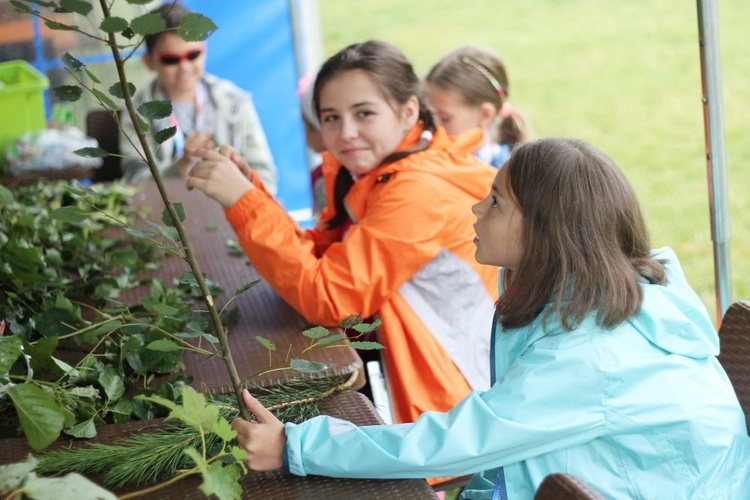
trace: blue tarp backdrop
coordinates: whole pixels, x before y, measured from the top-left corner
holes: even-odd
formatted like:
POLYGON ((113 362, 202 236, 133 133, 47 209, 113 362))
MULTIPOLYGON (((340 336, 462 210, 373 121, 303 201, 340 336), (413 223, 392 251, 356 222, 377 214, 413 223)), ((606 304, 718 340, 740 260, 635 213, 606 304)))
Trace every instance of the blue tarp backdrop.
POLYGON ((309 209, 312 204, 309 169, 307 161, 304 133, 296 90, 298 77, 294 41, 294 28, 288 0, 266 0, 258 2, 221 2, 214 0, 185 0, 186 6, 211 18, 220 29, 209 38, 208 46, 207 70, 221 77, 230 79, 241 87, 251 92, 279 171, 279 188, 277 197, 289 211, 309 209))

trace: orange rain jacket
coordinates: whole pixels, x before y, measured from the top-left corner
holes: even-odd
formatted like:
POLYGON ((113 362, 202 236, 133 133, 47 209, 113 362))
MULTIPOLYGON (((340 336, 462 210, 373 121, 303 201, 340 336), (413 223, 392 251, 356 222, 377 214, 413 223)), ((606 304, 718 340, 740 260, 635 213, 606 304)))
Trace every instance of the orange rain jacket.
MULTIPOLYGON (((380 331, 387 382, 396 422, 411 422, 427 410, 448 411, 473 389, 489 389, 489 342, 497 283, 497 268, 479 265, 474 258, 472 205, 487 195, 497 170, 477 160, 472 153, 482 134, 471 132, 451 140, 442 128, 437 130, 429 149, 375 169, 357 180, 344 200, 353 223, 346 231, 325 229, 325 221, 333 216, 333 182, 341 166, 329 153, 324 153, 323 173, 326 183, 327 205, 316 228, 303 231, 262 187, 247 192, 226 214, 246 254, 262 276, 289 303, 312 324, 335 325, 352 313, 384 318, 380 331)), ((418 141, 422 128, 419 124, 407 136, 398 149, 410 148, 418 141)))

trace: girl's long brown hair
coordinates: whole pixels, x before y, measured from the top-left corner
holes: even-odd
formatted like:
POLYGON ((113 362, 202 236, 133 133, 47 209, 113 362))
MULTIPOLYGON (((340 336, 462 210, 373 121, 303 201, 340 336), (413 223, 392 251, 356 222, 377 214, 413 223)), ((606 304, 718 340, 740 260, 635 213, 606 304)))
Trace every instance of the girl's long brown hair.
POLYGON ((505 291, 497 303, 497 316, 504 328, 515 328, 529 324, 549 305, 546 315, 556 314, 565 330, 573 330, 591 311, 596 311, 597 324, 611 329, 640 310, 642 299, 641 278, 655 284, 666 284, 666 272, 661 262, 652 258, 649 235, 635 192, 614 162, 598 149, 579 140, 552 138, 526 143, 516 148, 507 164, 502 168, 508 169, 507 181, 523 217, 523 234, 524 256, 515 270, 504 269, 503 279, 505 291))
MULTIPOLYGON (((316 78, 313 93, 313 106, 319 116, 320 110, 320 91, 332 79, 345 72, 358 69, 367 73, 395 110, 404 104, 415 95, 419 102, 419 117, 425 130, 434 132, 436 128, 434 117, 428 106, 419 80, 411 64, 401 51, 392 45, 381 41, 372 40, 361 43, 350 45, 328 59, 321 68, 316 78)), ((333 197, 334 201, 335 215, 325 223, 329 229, 341 226, 348 219, 343 200, 353 184, 353 180, 347 169, 341 167, 335 180, 333 197)), ((396 161, 416 152, 429 148, 430 138, 423 138, 414 147, 394 152, 384 159, 384 164, 396 161)))

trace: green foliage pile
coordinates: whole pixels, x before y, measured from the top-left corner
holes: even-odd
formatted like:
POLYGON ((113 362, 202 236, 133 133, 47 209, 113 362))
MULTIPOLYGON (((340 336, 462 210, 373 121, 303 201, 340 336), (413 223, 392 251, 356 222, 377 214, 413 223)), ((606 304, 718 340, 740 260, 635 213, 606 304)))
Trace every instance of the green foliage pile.
MULTIPOLYGON (((207 323, 193 318, 193 311, 184 292, 150 279, 150 294, 133 308, 118 300, 122 291, 140 285, 139 274, 154 268, 168 246, 151 239, 132 237, 120 228, 134 225, 139 216, 129 204, 136 189, 118 184, 90 189, 75 185, 42 183, 11 191, 0 187, 0 327, 5 333, 0 338, 0 414, 6 426, 22 428, 32 448, 43 449, 63 432, 74 437, 95 437, 96 426, 164 415, 162 408, 144 400, 131 399, 139 387, 145 388, 156 376, 179 373, 184 367, 180 359, 186 337, 202 335, 207 323)), ((156 390, 164 397, 173 399, 185 380, 177 379, 165 383, 156 390)))

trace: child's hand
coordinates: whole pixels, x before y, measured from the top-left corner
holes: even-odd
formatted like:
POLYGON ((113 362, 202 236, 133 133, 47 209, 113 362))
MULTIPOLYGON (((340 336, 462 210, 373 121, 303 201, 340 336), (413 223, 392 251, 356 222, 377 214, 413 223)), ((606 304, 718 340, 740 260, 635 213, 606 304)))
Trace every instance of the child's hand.
POLYGON ((245 388, 242 393, 244 403, 255 416, 257 421, 249 422, 239 418, 233 420, 232 427, 236 430, 238 443, 248 454, 246 464, 253 471, 265 471, 278 469, 283 466, 283 450, 286 443, 286 438, 283 424, 255 398, 245 388))
POLYGON ((199 132, 190 134, 185 140, 183 156, 179 159, 178 167, 182 173, 187 175, 192 167, 201 160, 201 159, 197 152, 201 149, 206 148, 213 148, 214 144, 212 140, 212 131, 207 131, 205 132, 199 132))
POLYGON ((232 161, 213 149, 197 149, 197 155, 201 160, 187 173, 188 177, 186 185, 189 190, 196 188, 202 191, 208 196, 214 199, 227 208, 231 208, 247 191, 256 188, 253 184, 232 161))
POLYGON ((248 164, 245 160, 232 146, 225 145, 218 148, 219 153, 228 158, 234 163, 247 178, 251 178, 251 170, 248 164))

